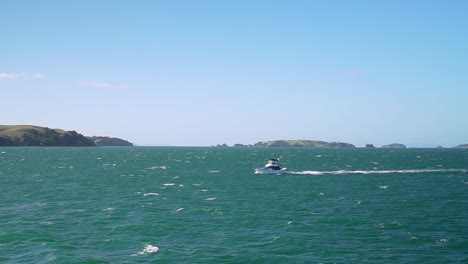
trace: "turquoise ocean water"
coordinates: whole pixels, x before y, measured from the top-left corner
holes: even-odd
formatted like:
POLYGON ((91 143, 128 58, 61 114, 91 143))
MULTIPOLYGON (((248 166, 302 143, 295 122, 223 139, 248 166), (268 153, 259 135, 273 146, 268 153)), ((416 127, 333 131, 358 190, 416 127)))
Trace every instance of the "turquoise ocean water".
POLYGON ((468 263, 468 149, 309 149, 265 148, 261 149, 160 147, 58 148, 0 148, 0 263, 468 263), (268 158, 278 158, 292 173, 284 175, 254 175, 254 168, 263 166, 268 158))

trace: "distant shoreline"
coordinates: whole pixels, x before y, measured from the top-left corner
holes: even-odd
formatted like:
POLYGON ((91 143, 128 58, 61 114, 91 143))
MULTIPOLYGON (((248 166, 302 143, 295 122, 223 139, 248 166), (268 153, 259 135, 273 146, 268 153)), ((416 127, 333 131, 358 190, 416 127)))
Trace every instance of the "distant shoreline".
MULTIPOLYGON (((376 149, 374 148, 395 149, 405 149, 409 148, 414 149, 422 148, 435 149, 447 149, 441 146, 433 147, 407 147, 406 145, 399 143, 395 143, 383 145, 380 147, 376 147, 372 144, 367 144, 363 147, 357 147, 353 144, 342 142, 329 142, 314 140, 274 140, 272 141, 261 141, 251 145, 237 144, 230 146, 226 144, 219 144, 211 147, 223 147, 246 148, 250 148, 254 147, 261 148, 276 148, 280 147, 287 148, 351 148, 351 149, 355 148, 376 149)), ((468 148, 468 144, 463 144, 452 147, 447 148, 468 148)))
POLYGON ((209 146, 178 146, 161 144, 136 145, 126 140, 112 137, 98 136, 87 137, 75 131, 66 131, 62 129, 51 129, 47 127, 28 125, 0 125, 0 146, 7 146, 12 147, 17 146, 34 147, 32 146, 63 147, 75 147, 118 146, 162 147, 211 147, 252 148, 319 148, 324 149, 328 148, 337 149, 348 149, 361 148, 372 149, 376 148, 403 149, 409 148, 414 149, 429 149, 468 148, 468 144, 462 144, 451 147, 444 147, 440 146, 434 147, 408 147, 400 143, 394 143, 377 147, 372 144, 367 144, 363 147, 357 147, 351 143, 341 142, 328 142, 317 140, 281 140, 261 141, 254 144, 235 144, 231 146, 225 144, 221 144, 209 146))

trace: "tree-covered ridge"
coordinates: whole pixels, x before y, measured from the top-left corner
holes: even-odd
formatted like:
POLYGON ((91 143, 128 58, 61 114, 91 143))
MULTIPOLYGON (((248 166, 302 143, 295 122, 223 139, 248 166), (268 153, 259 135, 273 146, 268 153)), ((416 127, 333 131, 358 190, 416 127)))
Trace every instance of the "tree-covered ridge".
POLYGON ((128 141, 119 138, 115 138, 100 136, 95 136, 87 138, 90 140, 96 144, 96 146, 133 146, 133 144, 128 141))
POLYGON ((328 142, 312 140, 276 140, 272 141, 269 141, 259 142, 255 144, 254 143, 254 147, 300 147, 321 148, 352 148, 356 147, 353 144, 340 142, 328 142))
POLYGON ((0 125, 0 146, 96 146, 93 142, 75 131, 66 131, 59 129, 52 129, 44 127, 25 125, 0 125))

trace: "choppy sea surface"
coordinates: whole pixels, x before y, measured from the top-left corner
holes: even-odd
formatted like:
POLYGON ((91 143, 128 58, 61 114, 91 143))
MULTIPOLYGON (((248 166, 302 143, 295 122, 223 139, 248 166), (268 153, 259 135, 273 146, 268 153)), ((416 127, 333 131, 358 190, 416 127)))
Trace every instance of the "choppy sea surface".
POLYGON ((0 263, 468 263, 468 149, 375 149, 201 148, 170 147, 38 148, 0 148, 0 263), (283 175, 256 175, 253 168, 263 166, 268 158, 278 158, 291 173, 283 175))

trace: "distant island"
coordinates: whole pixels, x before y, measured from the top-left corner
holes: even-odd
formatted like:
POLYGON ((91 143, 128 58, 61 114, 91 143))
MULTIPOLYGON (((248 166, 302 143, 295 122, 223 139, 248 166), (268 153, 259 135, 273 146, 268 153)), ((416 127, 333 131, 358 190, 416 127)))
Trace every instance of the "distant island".
MULTIPOLYGON (((332 143, 322 141, 310 140, 274 140, 272 141, 264 141, 258 142, 252 145, 234 144, 233 147, 241 148, 242 147, 281 147, 297 147, 318 148, 354 148, 356 147, 352 144, 340 142, 330 142, 332 143)), ((226 144, 219 144, 214 147, 230 147, 226 144)))
POLYGON ((82 147, 87 146, 125 146, 133 146, 130 142, 121 139, 104 137, 86 137, 74 131, 67 131, 60 129, 51 129, 46 127, 27 125, 0 125, 0 146, 78 146, 82 147))
MULTIPOLYGON (((316 140, 274 140, 272 141, 261 141, 254 144, 250 144, 246 145, 237 143, 232 146, 234 148, 246 148, 257 147, 261 148, 268 147, 277 147, 308 148, 357 148, 353 144, 341 142, 328 142, 316 140)), ((396 143, 384 145, 380 148, 391 149, 408 149, 404 144, 396 143)), ((371 144, 366 144, 363 148, 371 149, 378 148, 371 144)), ((468 148, 468 144, 463 144, 453 147, 456 148, 468 148)), ((226 143, 213 146, 214 147, 230 147, 226 143)), ((436 148, 442 148, 440 145, 436 148)))
POLYGON ((299 147, 320 148, 355 148, 354 144, 339 142, 331 142, 331 143, 323 141, 309 140, 276 140, 272 141, 267 141, 255 143, 253 146, 256 147, 299 147))
POLYGON ((393 148, 404 149, 408 148, 405 145, 397 143, 392 143, 394 144, 383 145, 382 148, 393 148))

